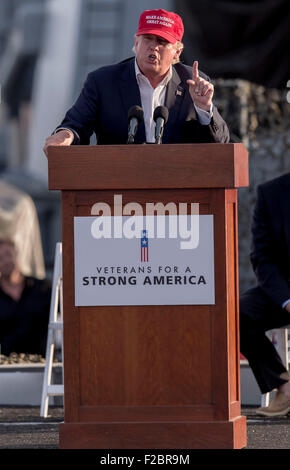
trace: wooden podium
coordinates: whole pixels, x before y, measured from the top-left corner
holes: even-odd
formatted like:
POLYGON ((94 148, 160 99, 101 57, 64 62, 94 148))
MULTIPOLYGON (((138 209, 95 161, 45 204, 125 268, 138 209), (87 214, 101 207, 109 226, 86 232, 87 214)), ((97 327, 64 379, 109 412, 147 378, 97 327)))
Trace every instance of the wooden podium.
POLYGON ((115 449, 197 449, 241 448, 246 446, 246 418, 241 416, 239 359, 238 281, 237 187, 248 186, 248 156, 243 144, 181 144, 175 145, 79 146, 49 148, 49 190, 62 190, 64 338, 64 423, 60 424, 60 448, 115 449), (100 200, 113 207, 114 194, 122 194, 124 205, 135 200, 144 207, 147 202, 199 203, 200 214, 214 214, 214 245, 215 305, 117 306, 76 307, 74 301, 74 216, 91 216, 91 207, 100 200))

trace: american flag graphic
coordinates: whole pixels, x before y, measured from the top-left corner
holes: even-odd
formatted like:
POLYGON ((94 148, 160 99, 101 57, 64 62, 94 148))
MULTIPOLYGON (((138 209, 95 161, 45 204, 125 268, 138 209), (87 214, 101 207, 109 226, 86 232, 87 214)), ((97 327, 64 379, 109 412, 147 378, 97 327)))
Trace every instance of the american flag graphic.
POLYGON ((147 230, 142 230, 141 235, 141 262, 148 262, 149 260, 149 254, 148 249, 149 251, 148 245, 148 241, 147 230))

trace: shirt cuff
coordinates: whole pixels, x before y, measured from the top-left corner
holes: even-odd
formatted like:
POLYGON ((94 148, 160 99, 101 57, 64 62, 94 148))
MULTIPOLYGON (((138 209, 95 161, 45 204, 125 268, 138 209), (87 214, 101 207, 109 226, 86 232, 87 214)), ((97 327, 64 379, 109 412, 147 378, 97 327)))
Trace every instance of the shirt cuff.
POLYGON ((74 135, 74 140, 80 141, 80 138, 77 132, 74 130, 70 128, 64 127, 60 127, 56 129, 52 134, 53 135, 57 133, 59 131, 63 130, 67 130, 73 133, 74 135))
POLYGON ((282 305, 283 310, 284 309, 290 301, 290 299, 286 300, 282 305))
POLYGON ((195 105, 195 109, 197 113, 200 124, 205 125, 209 125, 212 117, 213 115, 213 105, 211 102, 211 106, 209 111, 204 110, 200 108, 195 105))

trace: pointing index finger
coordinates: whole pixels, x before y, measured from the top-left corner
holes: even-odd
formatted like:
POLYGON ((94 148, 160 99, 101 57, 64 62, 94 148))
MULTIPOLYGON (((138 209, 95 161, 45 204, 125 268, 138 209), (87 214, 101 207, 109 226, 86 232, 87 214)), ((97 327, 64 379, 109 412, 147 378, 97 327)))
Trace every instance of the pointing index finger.
POLYGON ((198 61, 194 61, 193 66, 193 80, 197 79, 199 77, 198 66, 198 61))

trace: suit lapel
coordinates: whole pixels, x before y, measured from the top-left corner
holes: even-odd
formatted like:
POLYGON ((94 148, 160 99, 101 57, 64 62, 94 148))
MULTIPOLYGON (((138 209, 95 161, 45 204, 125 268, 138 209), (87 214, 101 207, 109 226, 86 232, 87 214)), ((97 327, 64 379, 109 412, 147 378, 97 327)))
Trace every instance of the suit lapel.
MULTIPOLYGON (((123 109, 126 115, 128 115, 128 112, 131 107, 136 105, 141 107, 141 99, 138 84, 136 79, 134 63, 134 59, 127 62, 123 63, 123 70, 121 71, 119 84, 121 97, 122 101, 123 109)), ((139 126, 135 138, 136 142, 146 142, 145 131, 145 126, 143 121, 139 126)))
POLYGON ((167 86, 165 101, 165 105, 169 111, 169 116, 168 121, 164 129, 163 142, 170 143, 172 139, 174 128, 174 126, 181 108, 182 103, 186 92, 185 85, 181 80, 173 65, 172 72, 172 77, 167 86))

